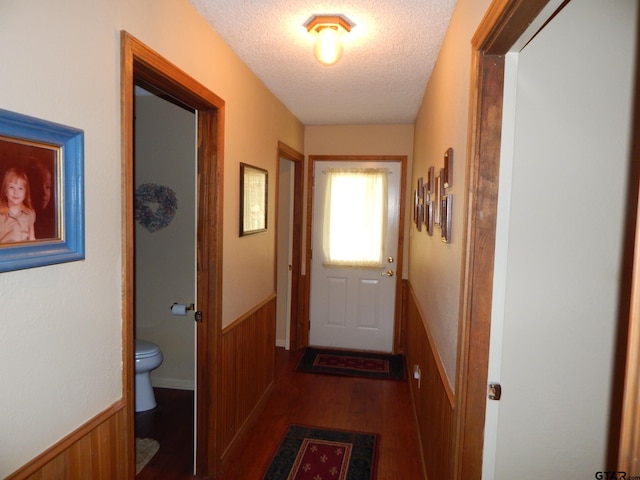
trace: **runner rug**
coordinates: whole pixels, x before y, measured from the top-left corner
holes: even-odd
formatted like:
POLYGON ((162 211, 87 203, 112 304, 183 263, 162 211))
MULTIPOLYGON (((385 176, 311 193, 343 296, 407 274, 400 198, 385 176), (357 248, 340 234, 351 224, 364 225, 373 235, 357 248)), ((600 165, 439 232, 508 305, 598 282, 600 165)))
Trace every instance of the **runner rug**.
POLYGON ((329 374, 380 379, 405 380, 404 356, 400 355, 381 354, 362 352, 324 349, 319 349, 308 347, 299 362, 296 370, 301 372, 329 374))
POLYGON ((378 434, 323 429, 298 425, 291 425, 274 456, 272 461, 262 480, 375 480, 378 434))

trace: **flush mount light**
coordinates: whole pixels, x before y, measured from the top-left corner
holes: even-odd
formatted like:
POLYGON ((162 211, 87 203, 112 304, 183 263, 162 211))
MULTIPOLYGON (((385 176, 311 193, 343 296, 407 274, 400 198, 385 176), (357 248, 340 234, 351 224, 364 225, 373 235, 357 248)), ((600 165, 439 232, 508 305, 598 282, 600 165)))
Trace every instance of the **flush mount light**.
POLYGON ((350 22, 340 15, 315 15, 306 25, 307 31, 317 36, 314 45, 314 54, 316 58, 321 64, 329 66, 334 64, 342 57, 343 49, 341 38, 344 34, 350 32, 352 25, 350 22))

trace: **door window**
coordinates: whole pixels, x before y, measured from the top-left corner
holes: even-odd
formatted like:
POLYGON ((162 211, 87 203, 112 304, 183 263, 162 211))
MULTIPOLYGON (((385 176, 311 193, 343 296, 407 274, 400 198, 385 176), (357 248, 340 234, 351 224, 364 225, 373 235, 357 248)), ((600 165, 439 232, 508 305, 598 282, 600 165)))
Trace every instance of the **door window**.
POLYGON ((324 172, 327 177, 327 188, 324 212, 324 230, 323 240, 324 266, 335 267, 380 268, 384 266, 384 250, 386 242, 387 194, 387 181, 388 171, 384 169, 368 168, 364 169, 329 169, 324 172))

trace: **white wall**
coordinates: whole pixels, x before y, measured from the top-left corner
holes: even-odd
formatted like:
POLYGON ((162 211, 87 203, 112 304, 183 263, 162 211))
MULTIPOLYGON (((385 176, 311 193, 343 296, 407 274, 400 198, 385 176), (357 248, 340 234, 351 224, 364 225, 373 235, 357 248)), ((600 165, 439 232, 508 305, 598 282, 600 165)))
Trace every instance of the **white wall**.
POLYGON ((492 338, 492 381, 500 381, 503 388, 502 400, 488 403, 484 479, 594 478, 596 471, 604 470, 608 430, 609 401, 616 323, 627 166, 629 160, 631 104, 637 5, 635 0, 614 1, 584 0, 570 2, 510 64, 515 84, 508 102, 514 124, 506 126, 504 143, 514 147, 502 155, 501 194, 511 191, 511 195, 500 203, 499 246, 496 273, 496 293, 492 329, 501 330, 502 338, 492 338))
POLYGON ((174 316, 169 308, 174 302, 184 304, 197 304, 195 284, 196 272, 196 114, 150 94, 137 96, 135 108, 135 187, 149 183, 170 188, 175 192, 178 207, 172 221, 166 228, 152 232, 135 222, 136 246, 135 331, 138 338, 156 343, 163 352, 163 363, 150 373, 153 386, 189 389, 195 389, 195 334, 194 311, 189 311, 186 316, 174 316))
MULTIPOLYGON (((147 0, 30 0, 0 3, 0 104, 2 108, 83 129, 85 134, 86 261, 0 274, 0 382, 0 477, 6 476, 122 397, 122 280, 122 246, 120 110, 120 31, 125 29, 224 99, 226 103, 224 155, 224 207, 223 322, 227 325, 274 292, 275 230, 243 242, 238 239, 239 163, 248 160, 275 173, 277 145, 279 140, 303 152, 303 126, 256 78, 186 0, 151 2, 147 0)), ((270 208, 274 205, 275 191, 270 189, 270 208)))

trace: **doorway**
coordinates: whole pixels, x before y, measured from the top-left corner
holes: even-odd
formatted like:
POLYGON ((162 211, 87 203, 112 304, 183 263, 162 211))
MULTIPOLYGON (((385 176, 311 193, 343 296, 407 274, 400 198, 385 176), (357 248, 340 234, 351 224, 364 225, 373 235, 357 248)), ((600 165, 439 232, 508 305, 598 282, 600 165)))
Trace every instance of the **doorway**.
POLYGON ((276 313, 277 319, 276 346, 282 346, 287 349, 296 350, 306 346, 306 331, 300 309, 302 304, 300 297, 302 228, 303 180, 304 155, 283 143, 278 142, 278 159, 279 171, 277 183, 277 204, 276 275, 277 297, 276 313))
MULTIPOLYGON (((454 442, 456 450, 454 478, 482 478, 483 433, 491 427, 485 422, 487 391, 487 360, 489 356, 489 338, 491 327, 491 300, 494 288, 493 279, 496 248, 496 221, 498 190, 498 175, 500 159, 504 93, 505 56, 512 47, 519 47, 538 34, 539 30, 568 2, 554 1, 496 1, 491 6, 473 39, 472 93, 470 119, 470 150, 468 154, 467 176, 470 180, 468 197, 467 222, 463 264, 464 268, 458 351, 458 363, 454 442)), ((548 381, 544 386, 550 391, 554 390, 553 384, 548 381)), ((536 163, 536 167, 544 172, 544 165, 536 163)), ((559 339, 558 330, 554 327, 554 338, 559 339)), ((550 331, 544 326, 536 325, 542 331, 550 331)), ((528 256, 528 261, 535 264, 535 258, 528 256)), ((531 458, 537 458, 528 449, 531 458)))
POLYGON ((164 447, 176 442, 180 448, 161 448, 157 455, 172 454, 167 465, 185 472, 193 472, 193 452, 195 368, 195 326, 193 309, 172 312, 172 304, 188 306, 197 304, 196 293, 196 121, 195 113, 136 86, 135 90, 134 167, 136 210, 135 239, 135 334, 136 344, 140 341, 151 342, 159 347, 163 358, 159 366, 150 372, 151 381, 157 398, 147 397, 136 390, 136 405, 135 426, 136 438, 152 438, 164 447), (190 425, 178 426, 171 420, 177 416, 188 419, 190 425), (151 409, 154 399, 158 405, 151 409), (177 403, 176 398, 184 399, 177 403))
MULTIPOLYGON (((393 352, 399 351, 401 342, 402 318, 400 314, 401 300, 403 253, 403 242, 402 229, 398 227, 404 224, 404 206, 406 156, 309 156, 309 172, 308 213, 309 231, 307 237, 307 267, 309 286, 309 342, 324 346, 393 352), (324 222, 315 221, 323 207, 315 201, 319 197, 317 193, 326 182, 319 179, 322 172, 341 165, 345 167, 356 165, 371 171, 387 171, 383 176, 398 186, 383 209, 389 218, 396 217, 393 221, 398 234, 390 235, 382 248, 382 255, 376 268, 325 268, 325 254, 322 250, 322 239, 327 230, 324 222), (354 332, 365 332, 373 334, 367 339, 350 344, 334 343, 331 336, 343 338, 343 332, 347 329, 354 332), (370 316, 350 313, 346 302, 339 301, 348 297, 361 299, 363 308, 355 308, 350 311, 370 312, 370 316), (367 271, 374 274, 354 281, 346 280, 345 270, 367 271), (382 285, 390 292, 381 303, 378 290, 382 285), (316 306, 327 305, 336 311, 322 311, 319 316, 316 306), (384 319, 373 320, 385 306, 387 313, 384 319), (349 283, 359 285, 354 287, 358 294, 349 293, 349 283), (328 270, 338 273, 332 278, 326 278, 328 270), (321 280, 327 288, 317 289, 321 280), (322 323, 322 318, 331 320, 332 324, 322 323), (344 319, 341 325, 336 324, 336 318, 344 319), (337 301, 325 302, 330 297, 337 301), (385 329, 380 328, 386 322, 385 329)), ((355 337, 362 337, 354 333, 355 337)))
POLYGON ((133 123, 134 115, 134 84, 171 102, 195 112, 197 120, 196 249, 196 293, 197 303, 194 307, 200 320, 196 324, 196 371, 195 380, 196 396, 195 473, 199 476, 214 476, 220 454, 216 447, 216 427, 219 417, 218 405, 221 323, 222 199, 222 170, 223 160, 221 147, 223 138, 224 101, 126 32, 121 33, 122 82, 121 89, 122 117, 123 261, 123 391, 127 406, 128 464, 130 475, 134 475, 134 344, 135 310, 134 175, 133 123))

